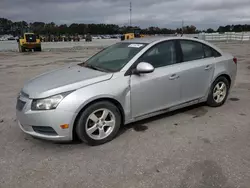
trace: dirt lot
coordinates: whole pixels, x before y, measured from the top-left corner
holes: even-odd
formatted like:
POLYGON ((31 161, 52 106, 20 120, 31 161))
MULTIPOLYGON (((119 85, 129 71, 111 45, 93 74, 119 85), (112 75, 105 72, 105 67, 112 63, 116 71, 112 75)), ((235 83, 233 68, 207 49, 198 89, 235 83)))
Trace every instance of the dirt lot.
POLYGON ((152 187, 159 188, 163 187, 174 188, 248 188, 250 184, 250 60, 250 43, 219 43, 218 46, 238 57, 238 75, 236 84, 225 105, 219 108, 211 108, 204 106, 197 106, 149 119, 123 128, 120 135, 113 141, 102 146, 90 147, 84 144, 71 143, 67 144, 59 144, 35 139, 23 133, 16 124, 15 113, 15 104, 17 95, 26 80, 36 75, 69 63, 75 63, 83 60, 100 49, 97 48, 77 49, 70 51, 56 50, 48 52, 20 54, 15 52, 0 52, 0 188, 43 188, 47 187, 62 188, 85 188, 89 187, 106 188, 116 188, 120 187, 129 188, 152 187))

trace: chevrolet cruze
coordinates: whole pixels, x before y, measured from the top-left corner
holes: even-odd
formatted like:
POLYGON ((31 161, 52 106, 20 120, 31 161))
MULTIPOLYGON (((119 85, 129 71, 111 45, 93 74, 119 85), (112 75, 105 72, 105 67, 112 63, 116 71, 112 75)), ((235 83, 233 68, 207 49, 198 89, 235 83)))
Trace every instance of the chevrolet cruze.
POLYGON ((98 145, 112 140, 117 134, 121 125, 126 124, 191 105, 204 102, 209 106, 216 107, 223 105, 235 80, 237 69, 237 59, 231 55, 222 51, 210 43, 198 39, 181 37, 161 38, 148 37, 148 38, 130 40, 117 43, 101 51, 84 62, 79 64, 66 66, 46 73, 36 77, 26 83, 18 95, 16 107, 17 120, 20 127, 27 134, 44 139, 57 141, 72 140, 75 136, 90 145, 98 145))

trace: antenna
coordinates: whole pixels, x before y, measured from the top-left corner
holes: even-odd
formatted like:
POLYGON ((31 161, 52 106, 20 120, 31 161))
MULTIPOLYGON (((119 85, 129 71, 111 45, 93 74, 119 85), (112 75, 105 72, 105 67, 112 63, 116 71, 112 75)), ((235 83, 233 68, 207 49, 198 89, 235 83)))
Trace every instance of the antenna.
POLYGON ((130 10, 129 8, 130 12, 130 28, 132 25, 132 2, 130 2, 130 10))

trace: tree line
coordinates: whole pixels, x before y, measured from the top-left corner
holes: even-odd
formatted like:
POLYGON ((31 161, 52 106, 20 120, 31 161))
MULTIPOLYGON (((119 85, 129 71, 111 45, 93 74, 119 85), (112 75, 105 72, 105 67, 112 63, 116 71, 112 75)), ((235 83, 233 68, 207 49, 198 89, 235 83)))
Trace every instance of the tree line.
MULTIPOLYGON (((83 35, 89 33, 93 35, 110 34, 122 34, 130 31, 131 27, 127 26, 121 26, 113 24, 94 24, 72 23, 71 25, 61 24, 63 25, 58 25, 53 22, 48 23, 40 22, 27 23, 26 21, 22 21, 14 22, 5 18, 0 18, 0 34, 11 34, 15 36, 19 36, 26 32, 33 32, 40 35, 83 35)), ((206 30, 199 30, 194 26, 192 25, 181 28, 173 29, 154 27, 149 27, 141 30, 142 33, 147 34, 172 34, 179 33, 190 34, 202 32, 212 33, 214 32, 218 32, 222 33, 227 32, 235 32, 250 31, 250 25, 244 24, 246 25, 241 25, 233 25, 221 26, 216 30, 209 28, 206 30)), ((132 27, 136 28, 141 29, 138 27, 132 27)))

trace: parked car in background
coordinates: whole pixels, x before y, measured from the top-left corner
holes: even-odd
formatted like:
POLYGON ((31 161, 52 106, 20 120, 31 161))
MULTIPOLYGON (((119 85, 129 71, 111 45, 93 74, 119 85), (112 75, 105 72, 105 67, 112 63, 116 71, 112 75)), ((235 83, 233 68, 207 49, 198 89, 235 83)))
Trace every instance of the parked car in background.
POLYGON ((114 39, 119 39, 121 36, 117 34, 113 35, 111 35, 111 38, 114 39))
POLYGON ((84 62, 74 66, 67 66, 36 77, 25 84, 20 93, 17 100, 16 110, 18 123, 20 127, 24 132, 33 136, 49 140, 72 140, 75 136, 90 145, 97 145, 105 143, 113 139, 117 134, 122 125, 195 104, 205 102, 208 106, 218 107, 224 104, 235 80, 237 69, 237 59, 231 55, 223 52, 212 44, 197 39, 180 37, 164 38, 147 37, 117 43, 98 53, 84 62))
POLYGON ((101 38, 104 39, 110 39, 112 37, 109 35, 102 35, 101 38))
POLYGON ((101 39, 101 36, 97 35, 95 35, 91 37, 93 38, 91 39, 101 39))
POLYGON ((12 39, 14 38, 15 41, 16 39, 11 35, 0 35, 0 41, 14 40, 12 39))

